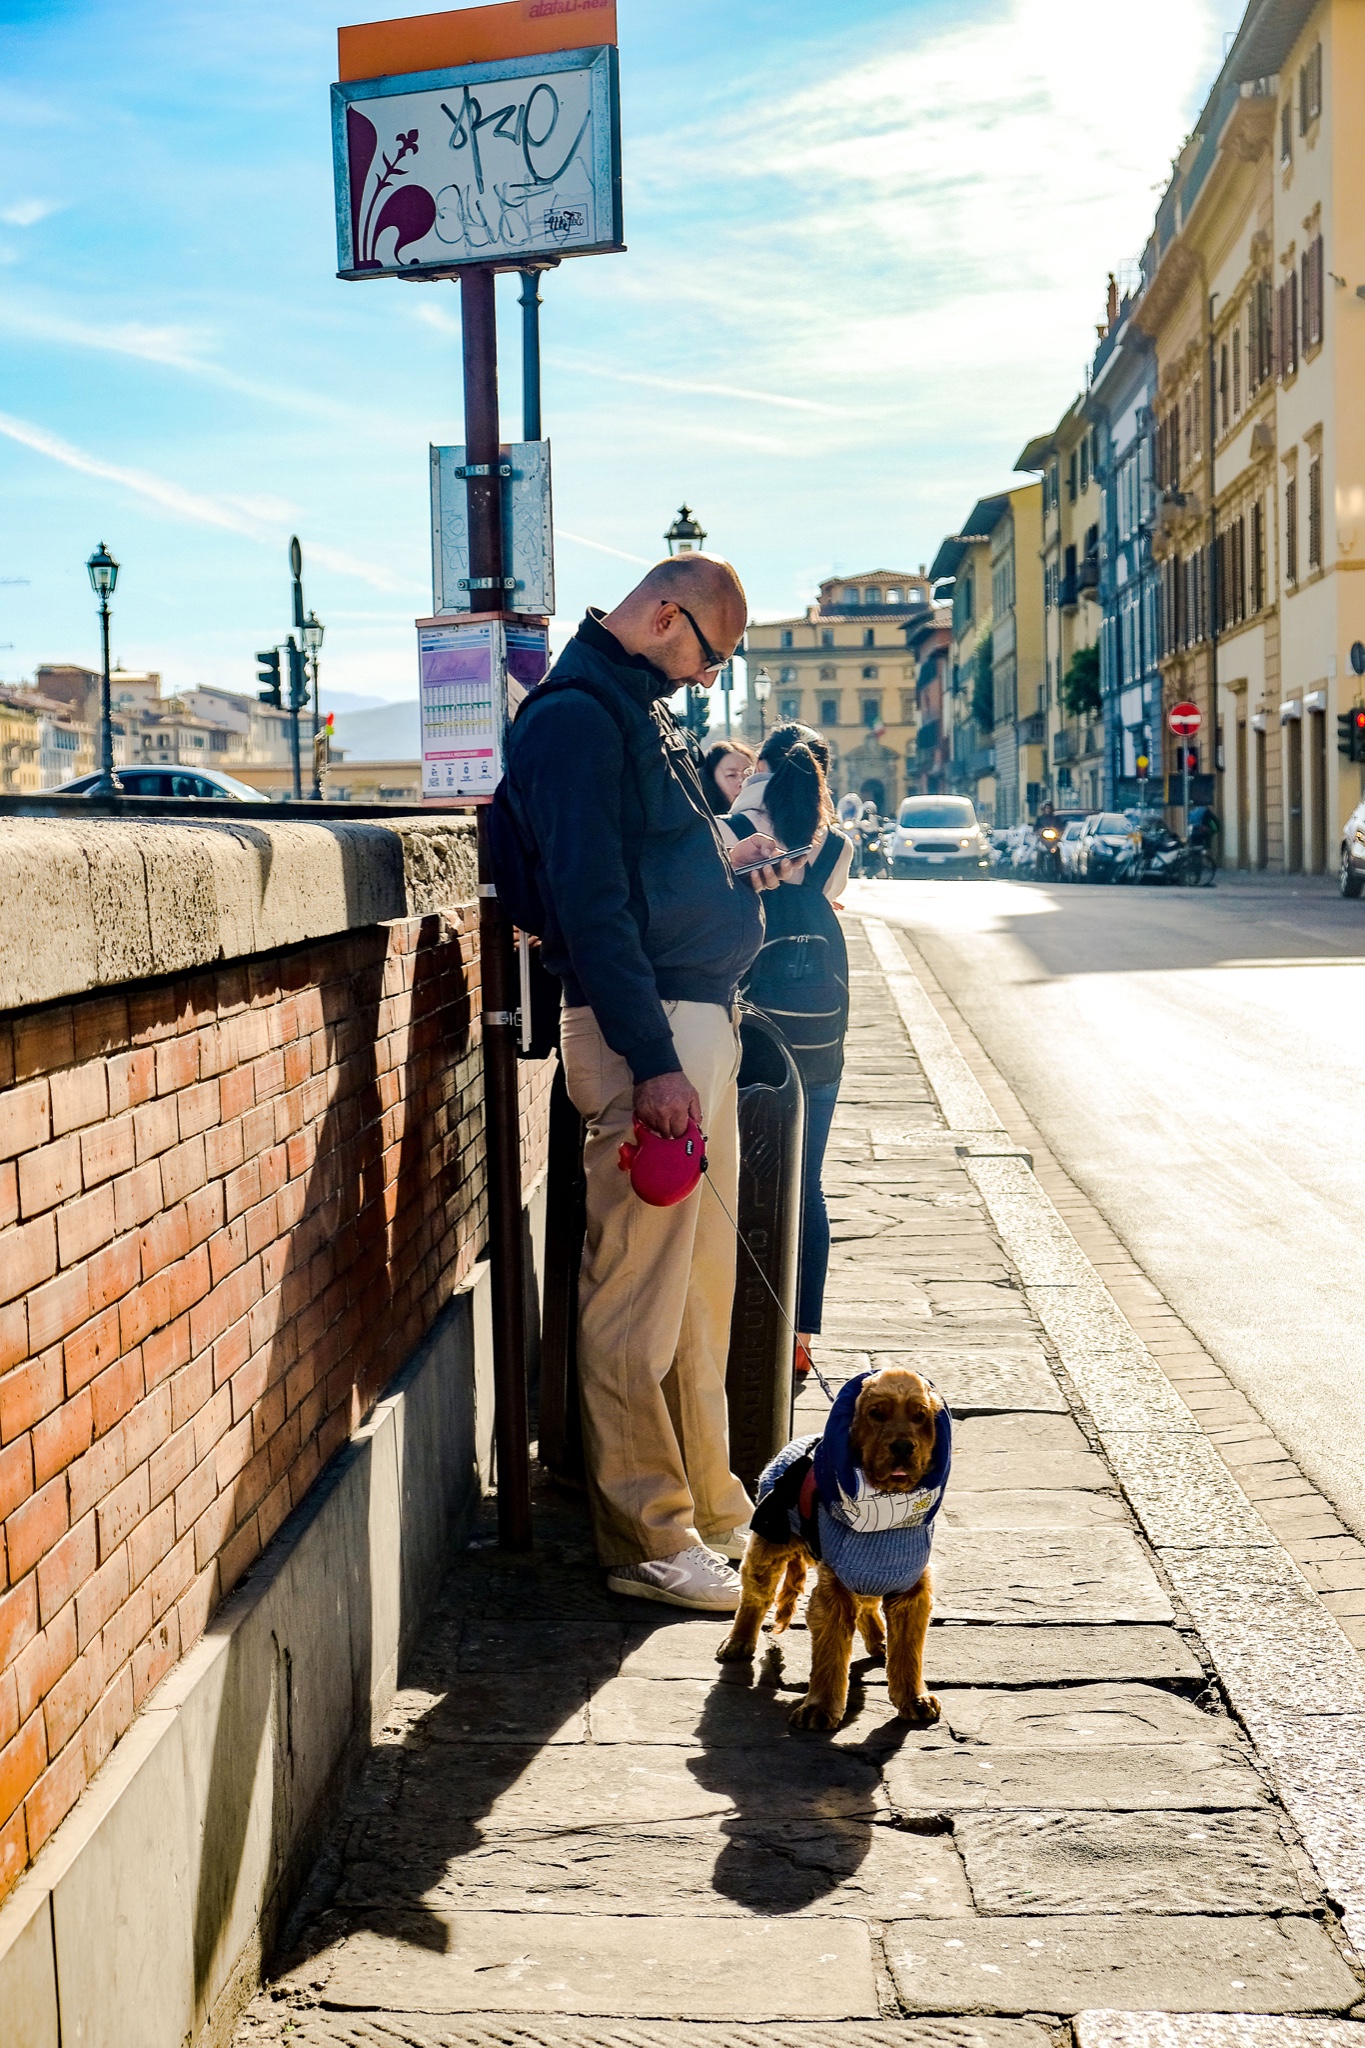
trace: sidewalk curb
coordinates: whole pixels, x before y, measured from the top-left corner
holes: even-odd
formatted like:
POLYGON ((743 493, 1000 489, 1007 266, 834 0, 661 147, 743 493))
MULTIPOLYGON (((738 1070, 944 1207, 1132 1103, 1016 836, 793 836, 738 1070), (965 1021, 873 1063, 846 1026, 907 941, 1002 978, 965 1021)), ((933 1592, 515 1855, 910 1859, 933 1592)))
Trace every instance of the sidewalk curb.
MULTIPOLYGON (((1357 1957, 1365 1956, 1365 1676, 1357 1652, 1205 1435, 1200 1423, 1117 1305, 1032 1170, 1021 1157, 980 1158, 962 1147, 963 1162, 1024 1285, 1023 1290, 1082 1400, 1134 1513, 1207 1648, 1221 1683, 1307 1848, 1357 1957)), ((950 1126, 1010 1143, 995 1112, 886 923, 866 915, 860 920, 931 1090, 950 1126)), ((1080 2040, 1142 2046, 1221 2037, 1092 2032, 1080 2040)))

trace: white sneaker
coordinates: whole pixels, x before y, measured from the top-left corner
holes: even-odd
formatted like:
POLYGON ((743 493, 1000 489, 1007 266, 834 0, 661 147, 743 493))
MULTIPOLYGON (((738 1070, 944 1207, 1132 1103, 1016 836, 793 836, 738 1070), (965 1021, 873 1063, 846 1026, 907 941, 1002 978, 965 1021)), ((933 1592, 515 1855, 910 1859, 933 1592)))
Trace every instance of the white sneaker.
POLYGON ((741 1525, 725 1535, 708 1539, 708 1547, 729 1560, 736 1561, 742 1560, 750 1534, 750 1525, 741 1525))
POLYGON ((608 1588, 620 1594, 710 1612, 735 1613, 742 1597, 739 1577, 715 1551, 696 1544, 668 1558, 612 1567, 607 1578, 608 1588))

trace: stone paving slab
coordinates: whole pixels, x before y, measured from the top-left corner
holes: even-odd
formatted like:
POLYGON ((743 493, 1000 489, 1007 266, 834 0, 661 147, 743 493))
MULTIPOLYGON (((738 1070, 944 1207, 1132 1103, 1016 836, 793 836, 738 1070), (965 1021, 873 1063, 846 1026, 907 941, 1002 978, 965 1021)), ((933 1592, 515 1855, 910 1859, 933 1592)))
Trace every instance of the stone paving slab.
POLYGON ((328 2006, 373 2011, 392 2009, 432 2013, 508 2012, 747 2020, 877 2018, 878 2008, 867 1927, 858 1918, 762 1919, 503 1913, 475 1912, 396 1915, 389 1929, 357 1932, 335 1950, 322 1993, 328 2006))
MULTIPOLYGON (((850 1710, 842 1727, 831 1735, 812 1736, 788 1730, 787 1721, 795 1700, 790 1689, 778 1692, 770 1685, 743 1683, 732 1666, 728 1674, 713 1673, 702 1679, 675 1678, 662 1687, 657 1679, 623 1676, 607 1683, 594 1697, 591 1709, 592 1740, 601 1745, 632 1743, 703 1745, 709 1750, 759 1747, 794 1742, 799 1746, 815 1741, 853 1749, 887 1736, 899 1740, 904 1727, 886 1695, 884 1668, 877 1668, 878 1685, 862 1699, 860 1670, 850 1697, 850 1710)), ((788 1688, 793 1683, 783 1668, 788 1688)), ((746 1679, 751 1667, 741 1667, 746 1679)))
POLYGON ((964 1352, 947 1349, 929 1351, 912 1347, 875 1353, 872 1362, 875 1369, 901 1367, 928 1374, 949 1404, 955 1419, 976 1415, 1031 1411, 1067 1414, 1067 1401, 1042 1352, 1035 1347, 964 1352))
MULTIPOLYGON (((1204 1670, 1184 1639, 1168 1627, 1133 1625, 1009 1626, 935 1622, 926 1644, 926 1678, 931 1688, 975 1686, 1001 1687, 1134 1680, 1178 1685, 1193 1693, 1206 1685, 1204 1670)), ((714 1684, 720 1674, 714 1655, 730 1624, 698 1619, 637 1631, 627 1642, 621 1663, 621 1677, 693 1680, 714 1684)), ((778 1636, 764 1634, 753 1667, 728 1667, 751 1673, 753 1683, 786 1691, 806 1688, 809 1676, 809 1637, 799 1624, 778 1636)), ((885 1666, 859 1654, 852 1666, 855 1687, 885 1686, 885 1666)))
POLYGON ((1184 1639, 1170 1628, 1116 1625, 1053 1627, 1038 1625, 1023 1627, 950 1624, 931 1627, 926 1650, 926 1676, 931 1686, 974 1685, 1006 1686, 1132 1679, 1180 1683, 1191 1690, 1204 1686, 1204 1670, 1184 1639))
POLYGON ((350 1839, 346 1883, 336 1903, 351 1918, 385 1900, 395 1856, 408 1855, 433 1873, 422 1903, 463 1910, 678 1914, 755 1913, 763 1915, 851 1913, 879 1920, 905 1915, 950 1917, 973 1913, 972 1895, 952 1836, 913 1834, 892 1826, 826 1819, 764 1825, 729 1821, 721 1834, 708 1822, 664 1824, 617 1829, 489 1831, 456 1856, 442 1857, 442 1843, 383 1815, 371 1817, 350 1839))
POLYGON ((1033 1530, 1057 1533, 1103 1527, 1132 1528, 1132 1517, 1124 1501, 1115 1493, 1035 1489, 1008 1489, 974 1492, 949 1488, 941 1512, 942 1527, 969 1530, 1033 1530))
POLYGON ((1176 1693, 1149 1685, 1101 1683, 1075 1686, 1051 1686, 1009 1691, 945 1689, 940 1698, 943 1715, 956 1741, 1022 1748, 1061 1748, 1072 1752, 1088 1744, 1216 1742, 1237 1748, 1243 1740, 1235 1724, 1224 1714, 1207 1713, 1176 1693))
POLYGON ((1151 1542, 1159 1548, 1271 1547, 1276 1540, 1205 1436, 1177 1434, 1161 1428, 1127 1429, 1102 1431, 1104 1446, 1151 1542))
POLYGON ((1236 1918, 1099 1915, 1091 1917, 989 1919, 945 1929, 943 1922, 899 1923, 887 1930, 886 1953, 901 2003, 909 2011, 1074 2012, 1104 1997, 1112 2004, 1170 2011, 1228 2011, 1241 2004, 1264 2014, 1347 2010, 1358 1995, 1358 1985, 1319 1923, 1299 1918, 1236 1918))
POLYGON ((1054 1490, 1076 1487, 1113 1492, 1115 1481, 1102 1460, 1091 1451, 1075 1422, 1067 1415, 1007 1414, 967 1418, 954 1432, 954 1485, 965 1492, 1006 1486, 1015 1489, 1038 1487, 1054 1490))
POLYGON ((493 1826, 597 1826, 742 1814, 767 1820, 860 1815, 870 1819, 885 1806, 875 1765, 845 1751, 793 1743, 749 1749, 692 1750, 662 1744, 567 1747, 530 1750, 469 1745, 455 1769, 439 1749, 411 1754, 399 1799, 409 1814, 428 1813, 447 1823, 487 1818, 493 1826))
POLYGON ((935 1543, 933 1571, 936 1613, 943 1620, 1021 1622, 1169 1622, 1174 1612, 1136 1535, 1127 1528, 1091 1527, 1080 1531, 945 1529, 935 1543))
POLYGON ((1365 2027, 1345 2021, 1271 2017, 1241 2013, 1212 2016, 1185 2016, 1148 2012, 1129 2013, 1104 2011, 1079 2014, 1074 2024, 1076 2048, 1363 2048, 1365 2027))
POLYGON ((626 1619, 618 1600, 609 1620, 587 1628, 537 1617, 523 1621, 492 1619, 467 1622, 459 1634, 455 1655, 457 1668, 462 1674, 498 1677, 513 1672, 537 1671, 536 1686, 545 1683, 544 1672, 582 1673, 590 1684, 617 1671, 626 1619))
POLYGON ((1212 1914, 1300 1913, 1320 1900, 1308 1895, 1276 1820, 1268 1814, 983 1814, 958 1815, 953 1840, 963 1858, 977 1907, 984 1913, 1014 1914, 1095 1913, 1212 1914))
MULTIPOLYGON (((277 2024, 287 2026, 290 2048, 1051 2048, 1051 2033, 1027 2020, 935 2018, 890 2024, 806 2022, 802 2026, 601 2021, 562 2016, 544 2022, 531 2017, 492 2020, 456 2015, 438 2019, 419 2013, 358 2014, 289 2008, 277 2024)), ((241 2038, 248 2042, 281 2039, 271 2015, 253 2013, 241 2038)))
POLYGON ((973 1810, 1137 1812, 1166 1810, 1231 1811, 1267 1806, 1269 1797, 1256 1773, 1229 1748, 1216 1744, 1100 1745, 1088 1750, 995 1748, 986 1757, 977 1749, 903 1746, 885 1759, 885 1778, 892 1806, 899 1813, 944 1815, 973 1810))

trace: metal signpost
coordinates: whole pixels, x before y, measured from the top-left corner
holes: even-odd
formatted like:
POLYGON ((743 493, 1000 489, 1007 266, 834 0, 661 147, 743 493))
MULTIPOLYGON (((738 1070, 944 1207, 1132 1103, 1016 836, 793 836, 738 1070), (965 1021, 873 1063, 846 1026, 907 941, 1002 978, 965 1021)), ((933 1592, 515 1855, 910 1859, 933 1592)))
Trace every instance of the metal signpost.
MULTIPOLYGON (((506 0, 501 4, 342 29, 332 104, 339 277, 460 281, 463 349, 464 446, 432 450, 433 615, 418 622, 424 801, 484 806, 501 776, 510 693, 519 698, 545 674, 553 593, 548 447, 540 435, 537 272, 567 257, 622 249, 619 94, 614 0, 578 0, 574 9, 549 9, 540 0, 506 0), (522 272, 524 443, 504 447, 500 436, 494 285, 497 270, 522 272)), ((499 1536, 505 1548, 526 1549, 531 1541, 515 968, 511 927, 500 909, 491 876, 484 808, 478 808, 484 1095, 492 1293, 499 1536)))
MULTIPOLYGON (((1172 734, 1183 740, 1196 736, 1202 726, 1202 715, 1194 702, 1182 701, 1173 706, 1168 716, 1168 722, 1172 734)), ((1182 744, 1181 751, 1182 775, 1183 780, 1182 801, 1185 835, 1188 840, 1190 826, 1190 796, 1189 787, 1190 765, 1190 749, 1182 744)))

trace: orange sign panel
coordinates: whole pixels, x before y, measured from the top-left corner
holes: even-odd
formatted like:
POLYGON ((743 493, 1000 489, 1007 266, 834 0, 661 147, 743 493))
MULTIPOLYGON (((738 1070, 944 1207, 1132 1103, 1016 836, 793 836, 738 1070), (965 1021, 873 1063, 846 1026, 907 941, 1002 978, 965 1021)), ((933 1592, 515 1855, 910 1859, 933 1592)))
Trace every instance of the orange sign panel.
POLYGON ((502 4, 486 5, 339 28, 338 33, 338 77, 342 83, 617 43, 616 0, 502 0, 502 4))

